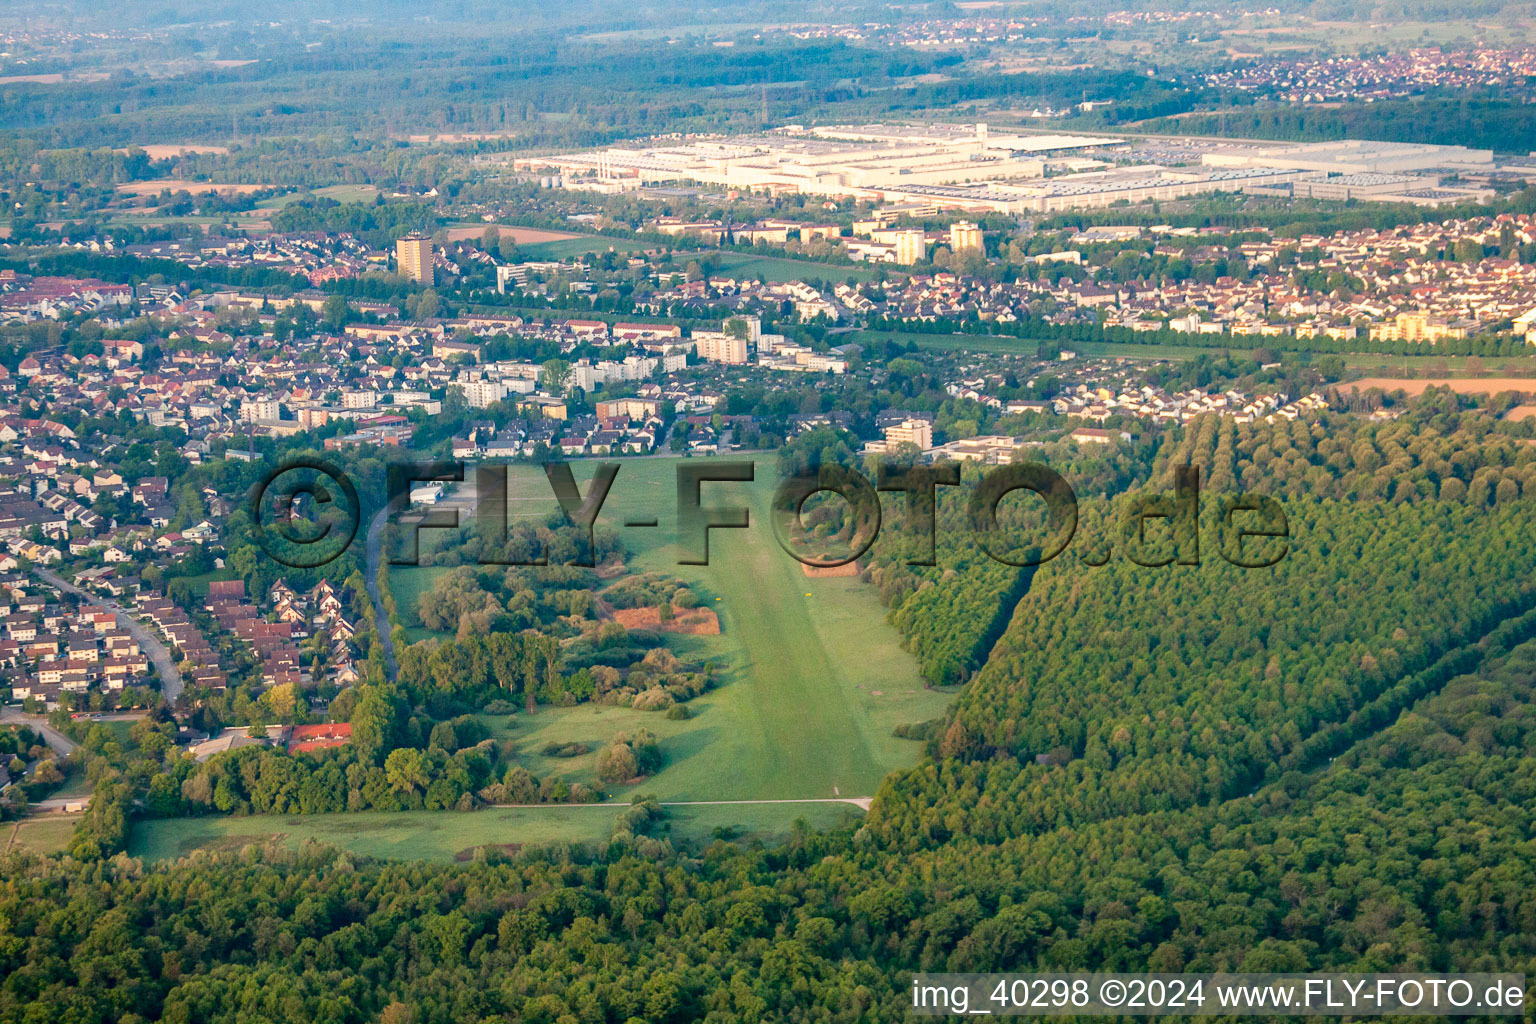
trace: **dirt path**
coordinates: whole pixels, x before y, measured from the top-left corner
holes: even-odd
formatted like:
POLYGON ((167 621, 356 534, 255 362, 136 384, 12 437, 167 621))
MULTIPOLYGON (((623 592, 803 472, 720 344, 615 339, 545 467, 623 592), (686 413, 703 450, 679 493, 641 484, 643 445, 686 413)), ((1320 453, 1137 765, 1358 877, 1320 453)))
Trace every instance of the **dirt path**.
POLYGON ((872 802, 873 797, 836 797, 830 798, 765 799, 747 800, 685 801, 660 801, 661 806, 714 806, 764 804, 813 804, 836 803, 852 804, 867 812, 872 802))
MULTIPOLYGON (((873 797, 833 797, 821 798, 758 799, 658 801, 659 805, 665 807, 796 804, 851 804, 868 812, 873 797)), ((629 807, 629 802, 613 800, 586 804, 556 803, 523 804, 507 803, 490 804, 486 806, 499 809, 508 808, 526 809, 533 808, 562 808, 579 807, 606 808, 629 807)))
POLYGON ((376 630, 381 642, 388 679, 395 680, 398 668, 387 614, 383 605, 378 579, 382 560, 382 532, 393 506, 387 505, 374 516, 370 524, 366 540, 366 585, 374 613, 376 630))

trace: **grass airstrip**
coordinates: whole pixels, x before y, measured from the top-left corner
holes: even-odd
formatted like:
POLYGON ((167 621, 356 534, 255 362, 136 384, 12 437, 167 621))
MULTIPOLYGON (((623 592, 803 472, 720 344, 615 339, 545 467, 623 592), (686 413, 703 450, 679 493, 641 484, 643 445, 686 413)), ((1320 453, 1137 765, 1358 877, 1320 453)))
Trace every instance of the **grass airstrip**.
MULTIPOLYGON (((758 455, 753 483, 704 483, 701 496, 705 507, 749 506, 750 528, 711 530, 708 566, 679 566, 676 538, 676 469, 683 459, 624 459, 598 523, 621 534, 635 572, 664 572, 683 578, 721 618, 718 636, 669 635, 669 643, 682 658, 715 662, 720 686, 689 703, 693 718, 670 721, 661 713, 590 704, 486 717, 496 735, 515 741, 519 760, 537 775, 593 781, 596 751, 617 733, 643 726, 659 736, 668 762, 657 774, 632 787, 609 788, 611 798, 626 801, 634 792, 653 794, 663 801, 739 801, 873 797, 884 775, 918 760, 921 744, 892 736, 893 727, 940 716, 952 695, 927 688, 871 587, 854 577, 810 577, 775 541, 766 516, 776 476, 776 460, 758 455), (545 746, 584 743, 589 752, 575 757, 545 757, 545 746), (626 521, 655 518, 657 527, 625 527, 626 521)), ((372 855, 451 857, 479 846, 600 840, 608 835, 619 808, 554 806, 455 813, 356 814, 279 818, 216 818, 144 822, 136 828, 132 853, 155 857, 178 856, 202 847, 241 845, 277 835, 290 844, 313 838, 372 855)), ((675 835, 706 842, 717 828, 768 839, 785 835, 797 818, 827 827, 861 811, 843 803, 727 803, 670 808, 675 835)), ((513 514, 539 518, 557 507, 543 473, 537 466, 513 466, 509 475, 513 514)), ((389 581, 412 637, 430 636, 414 615, 415 600, 444 569, 395 567, 389 581)), ((577 462, 576 478, 584 494, 596 462, 577 462)))

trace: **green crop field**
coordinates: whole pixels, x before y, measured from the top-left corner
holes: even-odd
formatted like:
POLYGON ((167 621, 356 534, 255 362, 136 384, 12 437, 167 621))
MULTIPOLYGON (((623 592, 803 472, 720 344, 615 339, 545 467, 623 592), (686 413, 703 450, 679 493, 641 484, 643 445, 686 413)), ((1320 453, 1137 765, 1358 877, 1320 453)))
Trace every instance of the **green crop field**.
MULTIPOLYGON (((674 535, 677 459, 624 460, 598 522, 622 534, 633 570, 666 572, 684 579, 721 617, 721 636, 674 636, 670 643, 680 656, 717 664, 721 686, 688 704, 696 715, 687 721, 669 721, 661 714, 593 704, 518 714, 509 732, 534 774, 592 779, 595 752, 569 759, 543 757, 540 751, 548 743, 584 742, 594 749, 619 732, 643 726, 660 736, 668 764, 637 788, 666 800, 726 800, 873 796, 884 774, 918 759, 921 744, 892 736, 894 726, 938 717, 950 695, 926 688, 871 588, 853 577, 807 578, 799 564, 777 546, 765 516, 776 474, 773 459, 759 459, 755 483, 705 483, 702 496, 705 507, 748 504, 753 513, 749 530, 711 530, 709 566, 678 566, 674 535), (658 528, 625 528, 625 520, 655 516, 658 528)), ((548 483, 537 466, 513 466, 510 475, 513 515, 542 516, 555 507, 548 483)), ((407 598, 420 593, 427 570, 392 570, 390 580, 405 621, 416 621, 407 598)), ((576 463, 577 480, 585 490, 595 462, 576 463)))
POLYGON ((641 251, 655 244, 626 238, 603 236, 584 236, 575 238, 560 239, 543 242, 520 243, 517 247, 518 254, 538 260, 555 260, 578 256, 591 252, 605 252, 611 248, 617 252, 626 253, 641 251))
POLYGON ((67 770, 64 783, 46 794, 47 798, 89 797, 94 787, 92 783, 83 770, 75 768, 67 770))
MULTIPOLYGON (((307 841, 326 843, 363 856, 387 858, 445 860, 471 856, 476 847, 595 842, 606 840, 625 804, 498 808, 469 812, 362 813, 301 816, 214 817, 147 820, 136 823, 129 847, 130 855, 155 860, 180 858, 200 849, 228 850, 273 840, 291 849, 307 841)), ((788 836, 798 819, 816 828, 834 827, 863 816, 857 807, 846 804, 717 805, 668 808, 669 835, 679 844, 706 846, 720 829, 769 842, 788 836)), ((30 837, 26 844, 39 850, 43 835, 30 837)), ((70 832, 66 827, 56 848, 61 849, 70 832)))
POLYGON ((313 194, 318 197, 332 199, 341 203, 353 203, 372 202, 380 191, 376 186, 365 184, 342 184, 314 189, 313 194))

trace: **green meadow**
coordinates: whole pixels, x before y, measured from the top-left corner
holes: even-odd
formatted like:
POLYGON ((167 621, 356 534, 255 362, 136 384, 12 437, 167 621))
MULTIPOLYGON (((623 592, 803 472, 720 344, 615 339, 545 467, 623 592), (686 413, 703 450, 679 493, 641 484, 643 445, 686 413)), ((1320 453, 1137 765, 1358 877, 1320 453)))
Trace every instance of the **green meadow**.
MULTIPOLYGON (((200 850, 236 850, 254 843, 275 842, 291 850, 307 842, 322 842, 361 856, 402 859, 452 860, 470 858, 478 848, 603 842, 626 805, 606 804, 483 809, 469 812, 431 811, 290 816, 206 817, 142 821, 135 826, 128 854, 152 860, 176 859, 200 850)), ((668 808, 668 835, 678 843, 701 848, 719 835, 774 843, 788 836, 799 819, 816 828, 832 828, 863 817, 858 808, 847 804, 758 804, 668 808)), ((72 820, 56 836, 33 833, 24 844, 38 849, 64 848, 72 820)))
POLYGON ((26 849, 42 855, 61 852, 67 849, 80 816, 76 814, 67 815, 52 813, 27 818, 0 826, 0 853, 15 850, 26 849))
POLYGON ((519 243, 516 250, 521 254, 534 260, 556 260, 580 256, 585 254, 606 252, 611 248, 617 252, 624 253, 639 252, 655 244, 637 240, 611 236, 583 236, 541 242, 519 243))

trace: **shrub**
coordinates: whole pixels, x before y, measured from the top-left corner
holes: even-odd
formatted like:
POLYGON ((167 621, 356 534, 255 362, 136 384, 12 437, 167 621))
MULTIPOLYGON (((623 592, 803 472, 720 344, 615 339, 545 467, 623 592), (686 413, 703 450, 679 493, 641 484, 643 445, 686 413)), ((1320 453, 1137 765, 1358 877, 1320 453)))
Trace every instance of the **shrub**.
POLYGON ((547 757, 570 758, 586 754, 590 748, 587 744, 577 741, 564 743, 550 742, 541 749, 541 753, 547 757))
POLYGON ((658 687, 654 687, 646 690, 635 697, 631 704, 632 709, 643 711, 650 711, 665 710, 674 706, 676 702, 670 693, 658 687))
POLYGON ((600 751, 597 761, 597 775, 602 781, 612 783, 625 781, 638 775, 639 769, 633 753, 627 744, 617 743, 600 751))

